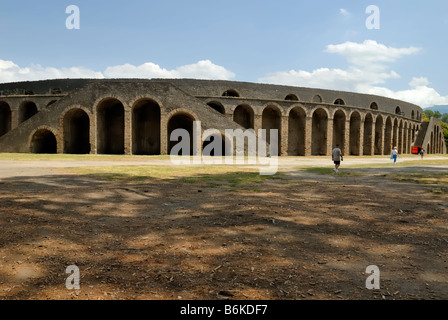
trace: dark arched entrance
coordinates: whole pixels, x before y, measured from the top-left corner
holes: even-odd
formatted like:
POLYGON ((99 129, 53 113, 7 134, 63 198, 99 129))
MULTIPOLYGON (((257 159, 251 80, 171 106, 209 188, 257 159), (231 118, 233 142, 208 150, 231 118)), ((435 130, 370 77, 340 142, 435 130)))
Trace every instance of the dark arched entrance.
POLYGON ((154 101, 150 99, 145 99, 136 103, 133 109, 132 116, 132 144, 133 154, 140 155, 159 155, 161 146, 160 141, 160 129, 161 113, 159 105, 154 101))
POLYGON ((102 101, 97 108, 97 126, 98 148, 98 154, 124 154, 124 106, 118 99, 110 98, 102 101))

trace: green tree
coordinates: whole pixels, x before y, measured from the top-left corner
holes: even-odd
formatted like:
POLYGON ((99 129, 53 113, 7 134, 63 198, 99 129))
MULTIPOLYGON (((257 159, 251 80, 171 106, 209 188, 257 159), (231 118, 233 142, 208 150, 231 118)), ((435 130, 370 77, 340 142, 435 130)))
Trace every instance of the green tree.
POLYGON ((444 113, 441 118, 441 121, 447 123, 448 123, 448 113, 444 113))
POLYGON ((426 113, 423 113, 422 116, 422 122, 429 122, 430 119, 427 117, 426 113))
POLYGON ((424 113, 428 119, 428 120, 432 118, 434 116, 434 112, 431 110, 425 110, 424 113))
POLYGON ((444 122, 441 123, 443 130, 443 135, 444 133, 445 142, 448 150, 448 124, 444 122))
POLYGON ((433 116, 438 119, 441 119, 442 115, 440 112, 441 111, 435 111, 433 116))

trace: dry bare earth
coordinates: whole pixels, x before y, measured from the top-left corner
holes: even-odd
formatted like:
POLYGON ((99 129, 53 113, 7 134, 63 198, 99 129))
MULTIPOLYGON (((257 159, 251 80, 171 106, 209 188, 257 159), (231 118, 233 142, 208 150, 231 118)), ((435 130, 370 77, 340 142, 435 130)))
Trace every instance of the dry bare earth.
MULTIPOLYGON (((362 175, 339 176, 314 174, 302 171, 292 171, 264 182, 236 186, 222 182, 150 179, 142 183, 104 180, 90 176, 56 175, 4 178, 0 182, 0 299, 327 299, 448 299, 448 230, 446 189, 438 187, 441 192, 434 193, 434 186, 393 180, 383 175, 393 169, 386 169, 358 170, 362 175), (377 265, 381 272, 381 290, 367 290, 365 269, 370 265, 377 265), (77 265, 81 273, 81 290, 66 289, 66 266, 77 265)), ((428 173, 446 173, 446 167, 425 168, 428 173)))

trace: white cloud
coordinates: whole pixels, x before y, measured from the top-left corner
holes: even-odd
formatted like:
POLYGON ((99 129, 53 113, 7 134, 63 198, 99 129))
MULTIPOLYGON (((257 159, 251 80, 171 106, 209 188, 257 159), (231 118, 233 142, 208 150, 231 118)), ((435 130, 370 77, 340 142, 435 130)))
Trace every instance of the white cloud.
POLYGON ((422 50, 416 47, 402 48, 398 48, 388 47, 373 40, 367 40, 362 43, 347 42, 336 45, 327 45, 326 51, 330 53, 336 53, 345 57, 351 64, 364 67, 365 68, 371 65, 381 65, 385 63, 390 63, 396 61, 404 56, 416 54, 422 50))
POLYGON ((347 69, 339 69, 321 68, 311 71, 298 70, 282 71, 269 74, 259 79, 259 82, 288 85, 347 91, 379 95, 411 102, 424 108, 437 104, 448 104, 448 97, 441 96, 435 89, 431 88, 429 80, 424 77, 414 77, 409 83, 409 90, 394 91, 383 86, 388 80, 401 78, 399 74, 390 68, 391 64, 406 56, 418 54, 422 49, 416 47, 402 48, 389 47, 372 40, 367 40, 362 43, 346 42, 339 45, 327 45, 326 52, 341 54, 350 64, 347 69))
POLYGON ((188 78, 228 80, 236 76, 235 74, 221 66, 213 64, 210 60, 203 60, 193 64, 181 66, 173 70, 167 70, 154 63, 145 63, 139 66, 128 64, 108 67, 102 72, 95 71, 81 67, 62 68, 44 67, 37 65, 33 65, 29 67, 21 67, 13 62, 0 59, 0 83, 20 81, 28 81, 63 78, 158 78, 188 78))
POLYGON ((11 61, 0 60, 0 82, 30 81, 43 79, 66 78, 104 78, 102 73, 93 71, 86 68, 80 67, 63 68, 59 69, 50 67, 43 67, 40 65, 34 65, 24 68, 19 66, 11 61))
POLYGON ((341 8, 339 12, 340 12, 340 14, 346 17, 350 16, 351 15, 350 13, 347 9, 341 8))

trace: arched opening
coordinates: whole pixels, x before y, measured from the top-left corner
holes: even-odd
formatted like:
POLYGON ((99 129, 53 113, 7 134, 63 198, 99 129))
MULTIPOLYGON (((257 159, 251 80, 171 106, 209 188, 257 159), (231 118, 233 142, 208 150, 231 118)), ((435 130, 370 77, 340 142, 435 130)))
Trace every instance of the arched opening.
POLYGON ((239 105, 234 111, 233 116, 233 120, 237 123, 243 127, 247 129, 253 129, 254 127, 254 112, 252 108, 250 106, 246 105, 239 105))
POLYGON ((340 110, 339 110, 334 114, 333 125, 333 146, 335 146, 339 145, 340 149, 344 152, 345 148, 345 144, 346 116, 344 112, 340 110))
POLYGON ((319 95, 315 95, 312 100, 312 102, 317 103, 321 103, 323 102, 323 98, 319 95))
POLYGON ((98 154, 124 154, 124 106, 118 99, 110 98, 102 101, 97 108, 97 132, 98 154))
POLYGON ((11 130, 11 110, 9 105, 5 102, 0 102, 0 136, 1 136, 7 133, 11 130))
POLYGON ((370 113, 366 115, 364 123, 363 146, 363 155, 372 155, 373 139, 372 135, 373 133, 373 117, 370 113))
POLYGON ((302 108, 296 107, 291 110, 289 115, 288 142, 288 156, 305 156, 305 143, 306 121, 306 113, 302 108))
POLYGON ((64 117, 63 123, 64 139, 64 153, 71 154, 89 154, 91 150, 90 143, 90 121, 89 117, 85 111, 81 109, 76 108, 68 111, 64 117))
POLYGON ((278 139, 277 143, 278 147, 278 155, 282 154, 281 153, 281 115, 280 111, 276 108, 272 106, 268 106, 263 110, 262 117, 262 129, 266 129, 266 140, 271 146, 273 141, 271 141, 271 130, 278 130, 278 139))
POLYGON ((19 107, 19 124, 22 123, 30 118, 36 114, 37 114, 38 110, 36 105, 35 103, 30 101, 25 101, 27 102, 23 102, 19 107))
POLYGON ((207 137, 206 138, 203 142, 202 152, 203 156, 223 156, 230 155, 230 152, 227 151, 226 146, 225 140, 221 134, 216 134, 211 135, 207 137))
POLYGON ((407 154, 411 153, 410 152, 410 130, 408 127, 408 123, 406 123, 404 124, 403 135, 403 148, 404 148, 402 153, 407 154))
POLYGON ((293 94, 288 94, 285 98, 286 101, 299 101, 299 99, 297 95, 293 94))
POLYGON ((189 155, 194 155, 193 145, 193 141, 195 137, 193 135, 193 126, 194 118, 187 114, 183 113, 179 113, 170 118, 168 122, 168 136, 167 134, 168 142, 168 152, 171 156, 172 148, 178 144, 178 143, 182 143, 186 145, 188 141, 183 141, 183 139, 189 139, 189 150, 179 150, 177 154, 172 154, 178 156, 182 155, 182 151, 189 155), (170 137, 171 137, 172 132, 177 129, 183 129, 188 133, 188 137, 184 136, 175 141, 171 141, 170 137))
POLYGON ((55 135, 49 130, 45 129, 40 129, 35 132, 32 138, 31 142, 31 146, 30 148, 32 153, 41 154, 53 154, 57 153, 57 143, 55 135))
POLYGON ((214 102, 216 101, 207 103, 208 106, 220 113, 224 115, 226 114, 225 109, 225 107, 219 102, 214 102))
POLYGON ((416 111, 412 110, 411 115, 411 119, 413 119, 414 121, 415 117, 415 112, 416 111))
POLYGON ((384 154, 390 154, 392 151, 392 133, 393 129, 392 128, 392 121, 390 117, 388 117, 386 121, 385 131, 384 136, 384 154))
POLYGON ((378 110, 379 108, 378 109, 378 104, 376 102, 372 102, 374 103, 371 103, 370 108, 372 110, 378 110))
POLYGON ((381 155, 383 154, 383 150, 382 146, 383 142, 383 120, 382 116, 378 116, 376 120, 375 129, 375 144, 374 151, 375 155, 381 155))
POLYGON ((150 99, 145 99, 137 102, 134 106, 132 112, 132 144, 133 154, 138 155, 159 155, 161 152, 161 142, 160 134, 161 128, 160 124, 161 120, 161 112, 158 103, 150 99))
MULTIPOLYGON (((398 126, 399 126, 397 118, 396 120, 395 118, 393 126, 392 143, 393 144, 392 148, 394 147, 398 147, 398 126)), ((399 149, 399 152, 403 151, 399 149)))
POLYGON ((334 102, 334 105, 345 105, 345 101, 339 98, 340 99, 336 99, 334 102))
POLYGON ((327 154, 327 135, 328 117, 327 112, 321 108, 314 111, 312 119, 312 156, 322 156, 327 154))
POLYGON ((402 115, 401 109, 398 105, 395 110, 395 114, 398 115, 402 115))
POLYGON ((350 118, 350 146, 349 151, 350 155, 359 156, 361 151, 360 148, 361 118, 360 114, 357 112, 353 112, 350 118))
POLYGON ((435 144, 434 137, 434 133, 432 130, 431 135, 431 139, 430 137, 431 145, 430 153, 433 154, 435 153, 435 144))
POLYGON ((224 97, 240 97, 239 93, 235 90, 233 89, 229 89, 225 91, 222 95, 224 97))

